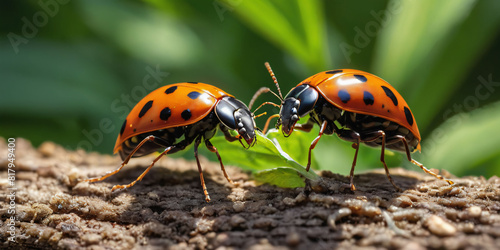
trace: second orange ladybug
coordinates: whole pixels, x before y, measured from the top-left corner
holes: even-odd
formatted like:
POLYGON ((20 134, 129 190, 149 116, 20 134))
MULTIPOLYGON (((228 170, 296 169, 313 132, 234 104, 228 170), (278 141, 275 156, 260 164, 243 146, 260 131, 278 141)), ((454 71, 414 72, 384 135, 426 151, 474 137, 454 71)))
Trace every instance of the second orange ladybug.
MULTIPOLYGON (((280 111, 276 129, 280 126, 285 137, 290 136, 294 129, 305 131, 310 131, 315 123, 320 126, 319 134, 311 143, 308 156, 307 170, 308 172, 311 164, 311 153, 323 134, 331 135, 335 133, 339 138, 353 143, 352 147, 356 150, 350 173, 350 188, 355 191, 353 177, 360 143, 375 147, 381 146, 381 153, 380 160, 384 166, 387 177, 393 186, 400 192, 400 189, 391 178, 384 156, 385 148, 405 152, 409 161, 418 166, 425 172, 449 183, 454 183, 432 172, 411 157, 410 153, 415 150, 420 150, 420 143, 421 139, 417 124, 407 103, 397 91, 388 83, 382 79, 370 73, 352 69, 341 69, 322 72, 305 79, 294 88, 283 99, 276 79, 268 63, 265 64, 274 80, 279 92, 279 97, 282 101, 280 107, 280 111), (309 115, 308 121, 304 124, 297 124, 298 119, 309 115)), ((270 91, 270 90, 267 88, 260 93, 270 91)), ((252 99, 252 103, 258 95, 252 99)))

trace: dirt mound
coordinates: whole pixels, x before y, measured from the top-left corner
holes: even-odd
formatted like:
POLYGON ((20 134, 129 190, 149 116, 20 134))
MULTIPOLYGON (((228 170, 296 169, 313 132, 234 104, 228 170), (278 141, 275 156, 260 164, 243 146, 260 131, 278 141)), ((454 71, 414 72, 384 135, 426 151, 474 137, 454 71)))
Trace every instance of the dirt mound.
POLYGON ((218 164, 202 160, 207 187, 212 199, 211 203, 205 203, 195 162, 163 157, 144 179, 128 190, 111 192, 112 185, 129 183, 139 176, 153 158, 149 157, 135 159, 119 173, 104 181, 91 184, 77 180, 101 175, 120 166, 120 158, 81 151, 68 151, 48 141, 35 150, 28 141, 16 139, 14 184, 8 177, 7 141, 1 139, 0 146, 1 190, 2 194, 0 232, 3 248, 54 248, 75 249, 85 247, 96 249, 127 249, 136 248, 211 249, 221 247, 261 249, 295 248, 299 249, 372 248, 424 249, 429 248, 456 248, 498 249, 500 245, 500 178, 494 176, 488 180, 480 177, 452 178, 457 184, 450 186, 425 174, 396 168, 391 170, 394 180, 405 191, 397 194, 382 170, 355 175, 356 192, 350 191, 347 177, 322 171, 322 179, 308 188, 285 189, 266 185, 257 186, 247 174, 234 167, 226 168, 236 185, 227 184, 218 164), (15 236, 15 242, 9 241, 11 234, 15 236), (11 215, 15 217, 15 225, 12 225, 11 215))

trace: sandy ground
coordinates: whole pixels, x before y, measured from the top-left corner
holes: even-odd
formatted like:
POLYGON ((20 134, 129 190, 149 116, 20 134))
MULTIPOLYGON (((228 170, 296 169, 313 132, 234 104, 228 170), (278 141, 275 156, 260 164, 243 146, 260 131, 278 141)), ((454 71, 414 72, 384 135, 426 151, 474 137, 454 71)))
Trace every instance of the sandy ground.
POLYGON ((196 163, 180 159, 162 158, 143 180, 128 190, 111 192, 112 185, 129 183, 139 176, 153 158, 149 157, 135 159, 119 173, 105 181, 89 184, 78 180, 101 175, 120 166, 119 157, 68 150, 49 142, 35 149, 25 140, 17 138, 15 156, 15 190, 9 189, 7 147, 5 140, 0 139, 0 182, 2 197, 0 204, 0 235, 3 248, 116 249, 246 249, 381 249, 385 248, 400 249, 500 249, 500 177, 485 179, 480 177, 452 178, 457 184, 450 186, 418 171, 408 171, 396 168, 391 169, 395 181, 404 191, 397 194, 380 169, 354 176, 358 191, 353 192, 349 190, 347 177, 328 172, 321 172, 322 179, 308 188, 285 189, 266 185, 256 185, 249 175, 234 167, 225 168, 236 183, 232 185, 227 182, 221 172, 218 164, 202 160, 206 183, 213 201, 206 203, 200 186, 196 163), (11 235, 15 235, 15 243, 8 240, 11 235), (10 216, 16 216, 13 224, 10 216))

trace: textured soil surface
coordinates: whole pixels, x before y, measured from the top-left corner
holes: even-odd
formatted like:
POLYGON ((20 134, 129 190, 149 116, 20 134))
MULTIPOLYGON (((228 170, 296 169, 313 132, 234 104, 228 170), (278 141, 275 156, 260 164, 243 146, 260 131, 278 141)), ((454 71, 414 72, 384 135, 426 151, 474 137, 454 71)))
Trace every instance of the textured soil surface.
POLYGON ((153 158, 149 157, 135 159, 119 173, 103 181, 90 184, 79 180, 102 175, 107 171, 116 169, 121 163, 118 157, 78 151, 68 151, 50 142, 34 148, 26 140, 16 139, 15 182, 16 190, 9 190, 7 148, 5 140, 0 138, 0 182, 2 197, 0 204, 0 247, 8 248, 113 249, 214 249, 239 248, 250 249, 358 249, 390 248, 395 249, 500 249, 500 178, 467 177, 458 179, 448 175, 456 184, 450 186, 423 173, 391 168, 393 179, 403 189, 403 193, 396 192, 381 170, 355 175, 356 192, 350 191, 347 177, 328 172, 321 172, 322 178, 318 183, 311 183, 310 188, 283 189, 267 185, 256 185, 249 175, 234 167, 225 167, 236 185, 229 184, 222 174, 218 164, 202 160, 207 187, 212 199, 210 203, 205 203, 195 162, 165 157, 157 163, 141 182, 128 190, 111 192, 111 186, 118 184, 128 184, 143 172, 153 158), (8 209, 15 204, 15 227, 10 227, 12 212, 8 209), (15 203, 10 200, 11 191, 15 191, 15 203), (8 240, 11 233, 15 235, 15 243, 8 240))

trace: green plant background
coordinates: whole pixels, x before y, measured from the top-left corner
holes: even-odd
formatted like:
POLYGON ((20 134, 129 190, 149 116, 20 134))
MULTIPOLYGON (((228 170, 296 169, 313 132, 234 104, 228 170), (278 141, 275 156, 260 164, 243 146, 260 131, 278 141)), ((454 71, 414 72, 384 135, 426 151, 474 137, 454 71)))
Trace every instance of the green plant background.
MULTIPOLYGON (((430 168, 445 169, 456 175, 483 175, 487 177, 500 174, 500 103, 500 72, 500 2, 495 0, 476 1, 470 0, 372 1, 264 0, 168 1, 157 0, 127 1, 74 0, 69 1, 44 0, 40 1, 1 1, 0 6, 0 137, 26 137, 36 146, 49 139, 71 149, 81 148, 111 154, 119 128, 132 105, 148 92, 150 87, 185 81, 200 81, 218 86, 247 103, 255 91, 262 86, 275 87, 263 64, 269 60, 277 76, 284 94, 303 79, 318 72, 338 68, 355 68, 379 75, 390 83, 405 97, 418 123, 423 140, 422 154, 413 155, 430 168), (153 76, 145 83, 144 78, 156 69, 164 72, 157 82, 153 76)), ((345 175, 349 172, 354 152, 350 145, 333 136, 324 136, 314 151, 313 166, 318 169, 328 169, 345 175)), ((285 141, 279 140, 285 152, 304 166, 309 143, 317 134, 317 129, 310 133, 295 133, 285 141)), ((361 147, 357 171, 381 167, 378 149, 361 147)), ((238 165, 246 154, 229 153, 236 144, 231 144, 218 137, 213 140, 226 161, 238 165)), ((389 166, 403 166, 419 170, 404 160, 404 155, 387 153, 389 166)), ((259 102, 279 100, 270 94, 259 97, 259 102)), ((264 161, 263 168, 274 168, 280 165, 264 161)), ((192 149, 174 157, 192 157, 192 149)), ((242 166, 250 170, 263 169, 256 165, 242 166)), ((277 113, 277 108, 269 107, 261 111, 277 113)), ((266 118, 256 118, 261 128, 266 118)), ((209 157, 213 157, 211 153, 203 151, 209 157)))

